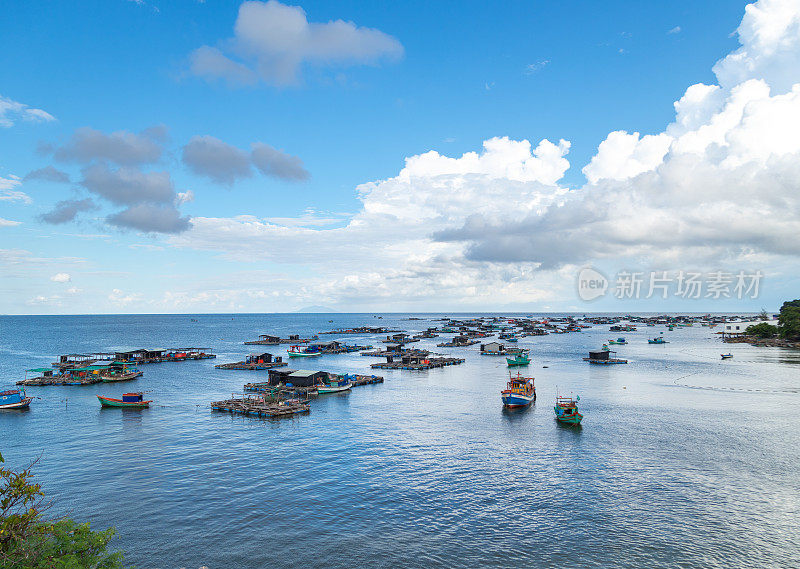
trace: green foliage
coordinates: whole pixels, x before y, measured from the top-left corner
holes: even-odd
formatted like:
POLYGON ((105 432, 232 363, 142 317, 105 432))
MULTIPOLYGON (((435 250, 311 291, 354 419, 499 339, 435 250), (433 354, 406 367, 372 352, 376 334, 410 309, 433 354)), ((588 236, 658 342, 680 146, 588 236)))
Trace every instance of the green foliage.
POLYGON ((784 302, 780 310, 779 318, 780 332, 781 337, 790 340, 796 340, 800 339, 800 299, 784 302))
MULTIPOLYGON (((50 521, 44 519, 43 514, 50 505, 44 501, 44 495, 39 484, 33 483, 32 465, 18 472, 0 466, 0 566, 4 568, 33 569, 117 569, 122 567, 122 553, 107 553, 108 545, 114 534, 113 528, 97 532, 90 529, 89 524, 79 524, 69 519, 50 521)), ((0 465, 4 460, 0 454, 0 465)))
POLYGON ((748 326, 745 332, 747 335, 754 336, 761 338, 771 338, 777 336, 779 331, 778 327, 764 322, 754 325, 748 326))

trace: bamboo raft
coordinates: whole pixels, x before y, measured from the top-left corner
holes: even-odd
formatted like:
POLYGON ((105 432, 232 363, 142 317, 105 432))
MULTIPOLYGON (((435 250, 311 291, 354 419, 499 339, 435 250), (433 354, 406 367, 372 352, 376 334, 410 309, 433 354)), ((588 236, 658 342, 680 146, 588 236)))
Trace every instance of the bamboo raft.
POLYGON ((287 366, 288 362, 253 363, 248 363, 244 361, 222 364, 220 364, 213 366, 217 369, 234 370, 249 370, 253 371, 258 370, 266 370, 279 367, 287 366))
POLYGON ((458 358, 432 358, 419 363, 407 363, 400 361, 372 364, 371 367, 375 369, 388 369, 411 370, 421 371, 453 365, 463 364, 466 359, 458 358))
POLYGON ((214 402, 210 404, 212 410, 252 416, 267 417, 281 417, 310 412, 310 404, 296 399, 284 399, 261 393, 255 394, 237 394, 233 393, 231 399, 214 402))

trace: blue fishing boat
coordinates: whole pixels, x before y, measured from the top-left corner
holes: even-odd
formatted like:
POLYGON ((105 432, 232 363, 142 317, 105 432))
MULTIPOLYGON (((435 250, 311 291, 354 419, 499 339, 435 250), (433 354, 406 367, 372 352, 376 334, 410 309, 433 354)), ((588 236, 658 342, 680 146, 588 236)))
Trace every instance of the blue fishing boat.
POLYGON ((321 356, 322 354, 321 350, 317 347, 312 347, 304 348, 298 345, 294 345, 287 351, 289 357, 310 357, 321 356))
POLYGON ((329 377, 316 386, 318 394, 334 393, 339 392, 347 391, 351 389, 353 385, 349 377, 346 373, 345 375, 329 375, 329 377))
POLYGON ((24 409, 28 408, 33 398, 31 397, 27 397, 24 389, 9 389, 4 391, 0 392, 0 409, 24 409))
POLYGON ((507 384, 506 389, 501 391, 501 394, 504 407, 509 408, 517 408, 526 407, 536 400, 536 396, 534 382, 534 377, 524 377, 518 372, 516 376, 511 376, 507 384))
POLYGON ((557 420, 562 423, 575 425, 579 425, 582 420, 583 416, 578 410, 577 403, 580 399, 578 395, 574 400, 573 398, 557 395, 554 409, 557 420))
POLYGON ((669 343, 662 337, 657 337, 652 339, 648 339, 648 344, 664 344, 669 343))
POLYGON ((608 344, 615 345, 625 345, 628 343, 624 337, 619 337, 618 339, 614 340, 610 340, 609 339, 608 344))

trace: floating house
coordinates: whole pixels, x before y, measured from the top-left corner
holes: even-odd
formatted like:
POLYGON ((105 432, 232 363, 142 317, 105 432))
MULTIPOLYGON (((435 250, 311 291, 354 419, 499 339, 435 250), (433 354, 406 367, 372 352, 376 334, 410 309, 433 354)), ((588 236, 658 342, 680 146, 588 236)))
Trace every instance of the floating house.
POLYGON ((464 335, 457 335, 452 338, 449 342, 445 342, 437 344, 438 347, 465 347, 479 343, 479 340, 472 339, 471 337, 464 335))
POLYGON ((583 358, 583 360, 593 364, 627 364, 628 360, 611 357, 617 353, 610 350, 601 350, 599 351, 589 351, 589 358, 583 358))
POLYGON ((315 335, 310 338, 301 338, 298 334, 290 335, 286 338, 282 338, 278 336, 266 334, 262 334, 258 336, 258 340, 244 342, 245 345, 270 345, 289 344, 296 345, 309 343, 318 339, 318 335, 315 335))
POLYGON ((378 363, 370 365, 372 368, 383 369, 424 370, 425 370, 464 363, 464 358, 436 357, 432 358, 426 355, 416 355, 408 354, 398 357, 392 355, 386 356, 387 360, 386 363, 378 363))
POLYGON ((288 365, 280 356, 276 356, 266 353, 253 353, 248 355, 244 361, 217 365, 214 367, 218 369, 239 370, 264 370, 276 367, 280 367, 288 365))

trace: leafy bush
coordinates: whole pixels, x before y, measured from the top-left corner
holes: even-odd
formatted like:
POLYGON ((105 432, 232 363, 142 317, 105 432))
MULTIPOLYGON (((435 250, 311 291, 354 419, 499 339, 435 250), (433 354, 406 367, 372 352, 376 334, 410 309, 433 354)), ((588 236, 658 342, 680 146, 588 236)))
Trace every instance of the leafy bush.
POLYGON ((778 327, 764 322, 754 325, 748 326, 745 332, 747 335, 754 336, 761 338, 771 338, 777 336, 779 331, 778 327))
MULTIPOLYGON (((88 523, 80 524, 67 518, 54 521, 45 520, 43 515, 50 505, 46 502, 40 485, 32 482, 32 464, 18 472, 0 466, 0 566, 4 568, 33 569, 57 568, 70 569, 117 569, 122 567, 122 553, 107 553, 108 545, 114 534, 114 528, 99 532, 91 531, 88 523)), ((4 462, 0 454, 0 465, 4 462)))

